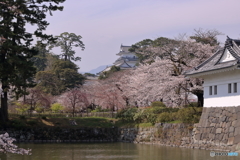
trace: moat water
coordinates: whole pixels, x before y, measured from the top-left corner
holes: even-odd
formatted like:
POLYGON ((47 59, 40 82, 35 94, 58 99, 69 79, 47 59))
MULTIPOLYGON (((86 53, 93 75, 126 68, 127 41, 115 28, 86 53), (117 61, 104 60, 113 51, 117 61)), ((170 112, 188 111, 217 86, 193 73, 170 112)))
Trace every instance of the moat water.
POLYGON ((32 155, 28 155, 6 154, 0 153, 0 160, 240 160, 240 155, 236 156, 220 156, 210 157, 210 151, 206 150, 192 149, 173 147, 168 147, 156 145, 126 143, 78 143, 72 144, 68 143, 40 144, 26 143, 16 144, 21 148, 32 148, 32 155))

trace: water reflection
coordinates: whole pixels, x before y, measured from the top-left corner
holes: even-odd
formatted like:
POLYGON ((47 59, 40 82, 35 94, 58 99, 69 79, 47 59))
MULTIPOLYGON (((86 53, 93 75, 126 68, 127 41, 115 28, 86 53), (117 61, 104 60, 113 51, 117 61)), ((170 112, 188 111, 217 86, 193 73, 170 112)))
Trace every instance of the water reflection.
POLYGON ((240 159, 240 157, 210 157, 210 151, 202 150, 191 149, 172 147, 167 147, 155 145, 138 144, 126 143, 101 143, 95 144, 97 143, 79 144, 66 144, 60 143, 62 144, 19 144, 19 147, 24 148, 32 148, 32 154, 31 156, 11 154, 7 154, 7 155, 0 153, 0 160, 61 160, 109 160, 156 160, 230 160, 228 159, 235 160, 240 159))

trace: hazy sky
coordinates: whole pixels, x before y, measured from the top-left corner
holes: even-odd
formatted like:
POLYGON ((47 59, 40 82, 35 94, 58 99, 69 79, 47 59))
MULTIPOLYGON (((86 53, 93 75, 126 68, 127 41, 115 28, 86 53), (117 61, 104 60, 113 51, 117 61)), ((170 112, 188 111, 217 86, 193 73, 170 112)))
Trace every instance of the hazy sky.
POLYGON ((223 43, 227 35, 232 38, 240 38, 240 8, 239 10, 240 0, 67 0, 63 3, 64 9, 62 12, 54 12, 53 15, 48 17, 50 24, 46 32, 54 35, 58 35, 64 32, 74 33, 81 36, 86 48, 83 52, 81 49, 76 49, 77 56, 83 57, 82 58, 81 62, 77 62, 80 68, 80 72, 86 72, 98 67, 98 66, 111 64, 118 58, 116 54, 119 50, 121 44, 126 45, 131 45, 142 40, 147 38, 154 39, 161 36, 171 38, 177 37, 181 33, 192 34, 193 30, 198 28, 209 29, 216 29, 224 33, 225 35, 219 37, 223 43))

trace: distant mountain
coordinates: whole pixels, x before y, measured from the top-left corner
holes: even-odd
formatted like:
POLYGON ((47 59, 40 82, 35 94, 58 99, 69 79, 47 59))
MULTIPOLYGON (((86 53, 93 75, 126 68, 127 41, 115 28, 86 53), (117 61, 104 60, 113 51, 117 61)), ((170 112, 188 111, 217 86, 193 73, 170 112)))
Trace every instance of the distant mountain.
POLYGON ((95 74, 100 72, 106 68, 108 66, 112 66, 110 65, 103 65, 101 66, 100 66, 87 72, 88 73, 90 73, 95 74))

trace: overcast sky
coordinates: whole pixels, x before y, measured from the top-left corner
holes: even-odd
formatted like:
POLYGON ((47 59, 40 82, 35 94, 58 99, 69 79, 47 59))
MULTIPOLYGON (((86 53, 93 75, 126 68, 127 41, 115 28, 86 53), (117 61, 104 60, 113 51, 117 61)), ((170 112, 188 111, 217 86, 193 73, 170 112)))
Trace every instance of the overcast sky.
POLYGON ((67 0, 63 3, 64 9, 62 12, 54 12, 53 15, 48 17, 48 21, 50 24, 46 32, 54 35, 58 35, 64 32, 74 33, 81 36, 86 48, 83 52, 81 49, 75 49, 78 56, 82 57, 81 61, 76 63, 80 66, 80 72, 86 72, 96 68, 102 65, 112 64, 117 58, 116 54, 119 50, 121 44, 126 45, 131 45, 142 40, 147 38, 154 39, 161 36, 171 38, 177 37, 181 33, 192 34, 194 29, 202 28, 205 29, 217 29, 226 35, 224 35, 219 37, 222 42, 224 42, 227 35, 231 38, 240 38, 240 8, 240 0, 67 0))

